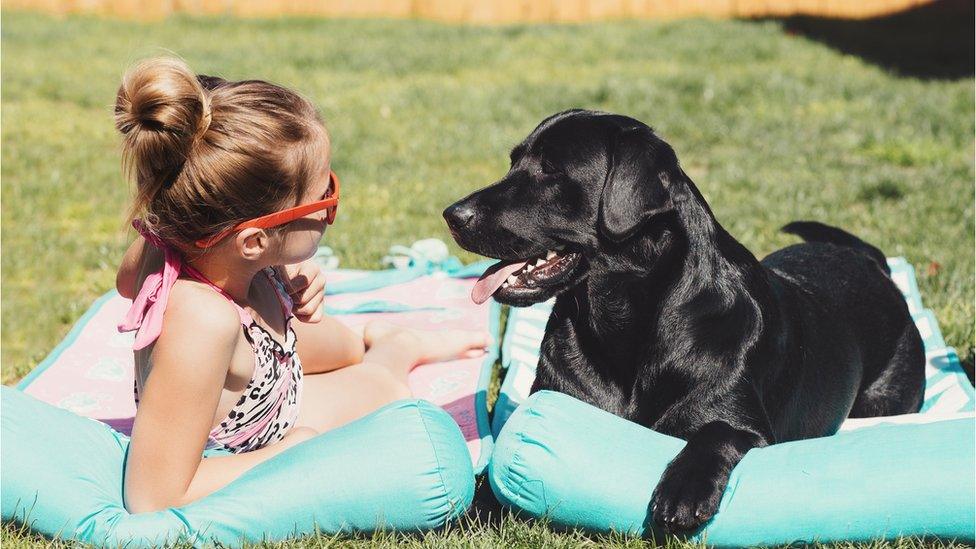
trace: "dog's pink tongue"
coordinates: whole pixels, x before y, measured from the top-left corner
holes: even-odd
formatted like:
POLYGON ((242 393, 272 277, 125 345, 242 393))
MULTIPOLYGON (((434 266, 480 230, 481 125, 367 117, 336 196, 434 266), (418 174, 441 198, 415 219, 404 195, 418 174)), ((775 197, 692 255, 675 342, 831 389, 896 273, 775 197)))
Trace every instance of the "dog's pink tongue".
POLYGON ((476 283, 472 290, 471 297, 476 304, 481 304, 488 300, 491 296, 505 281, 510 275, 522 268, 527 262, 523 261, 509 264, 497 264, 489 267, 476 283))

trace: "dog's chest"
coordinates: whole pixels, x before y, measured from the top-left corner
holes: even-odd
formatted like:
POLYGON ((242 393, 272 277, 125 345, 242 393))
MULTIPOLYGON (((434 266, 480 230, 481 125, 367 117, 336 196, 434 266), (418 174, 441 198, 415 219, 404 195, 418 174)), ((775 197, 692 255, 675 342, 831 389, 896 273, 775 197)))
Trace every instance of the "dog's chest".
POLYGON ((606 352, 589 338, 576 332, 571 326, 555 325, 551 322, 544 339, 533 392, 540 390, 552 390, 564 393, 614 414, 632 420, 637 420, 646 417, 645 395, 641 391, 649 380, 646 366, 637 356, 625 357, 606 352))
POLYGON ((542 344, 540 360, 533 392, 546 389, 564 393, 619 416, 650 427, 677 401, 684 397, 695 383, 689 376, 691 370, 677 367, 671 352, 664 352, 676 345, 660 343, 657 335, 650 329, 646 332, 603 340, 589 328, 589 323, 576 317, 555 315, 550 318, 542 344))

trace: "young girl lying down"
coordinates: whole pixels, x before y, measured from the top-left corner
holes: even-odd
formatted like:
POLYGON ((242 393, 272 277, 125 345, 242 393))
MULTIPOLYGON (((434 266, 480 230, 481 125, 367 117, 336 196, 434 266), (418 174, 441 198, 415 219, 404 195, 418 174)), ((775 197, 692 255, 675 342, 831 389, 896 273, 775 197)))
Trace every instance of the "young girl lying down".
POLYGON ((123 138, 124 164, 137 185, 130 216, 140 235, 125 254, 116 280, 119 293, 135 300, 119 330, 135 332, 137 411, 125 469, 124 498, 129 512, 152 511, 185 504, 222 487, 253 466, 310 437, 352 421, 392 401, 410 396, 406 375, 416 365, 479 352, 488 344, 488 334, 462 331, 424 332, 371 322, 360 335, 321 313, 325 282, 319 269, 310 261, 326 228, 335 220, 340 198, 339 180, 330 167, 330 139, 313 105, 293 91, 259 80, 231 81, 192 73, 181 59, 161 58, 141 62, 124 75, 115 106, 115 123, 123 138), (229 452, 202 460, 205 448, 221 448, 229 452))

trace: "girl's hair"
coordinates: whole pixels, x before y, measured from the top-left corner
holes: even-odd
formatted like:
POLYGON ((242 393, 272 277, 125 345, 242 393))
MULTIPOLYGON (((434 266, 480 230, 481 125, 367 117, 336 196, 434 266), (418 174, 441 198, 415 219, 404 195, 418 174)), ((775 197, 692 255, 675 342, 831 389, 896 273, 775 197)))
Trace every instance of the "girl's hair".
POLYGON ((136 180, 136 195, 128 219, 140 218, 150 231, 180 248, 192 249, 192 243, 246 220, 298 204, 304 196, 309 178, 327 168, 330 141, 323 123, 313 105, 297 93, 271 83, 255 80, 234 82, 215 77, 193 74, 184 61, 174 58, 155 58, 140 62, 124 74, 115 105, 115 125, 123 135, 123 166, 128 175, 136 180))

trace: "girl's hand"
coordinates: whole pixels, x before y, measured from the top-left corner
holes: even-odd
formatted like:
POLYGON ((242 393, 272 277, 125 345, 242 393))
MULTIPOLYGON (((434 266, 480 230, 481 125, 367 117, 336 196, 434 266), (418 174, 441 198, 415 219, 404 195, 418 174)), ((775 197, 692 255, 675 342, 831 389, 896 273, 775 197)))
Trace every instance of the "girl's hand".
POLYGON ((136 238, 127 250, 120 264, 116 279, 116 288, 120 295, 127 299, 134 299, 140 288, 138 283, 148 274, 159 270, 163 266, 164 258, 163 252, 147 242, 138 234, 136 238))
POLYGON ((312 260, 307 260, 302 263, 282 266, 278 269, 282 276, 285 287, 294 304, 293 313, 300 321, 308 323, 318 323, 323 317, 323 304, 325 292, 325 277, 321 268, 312 260))

